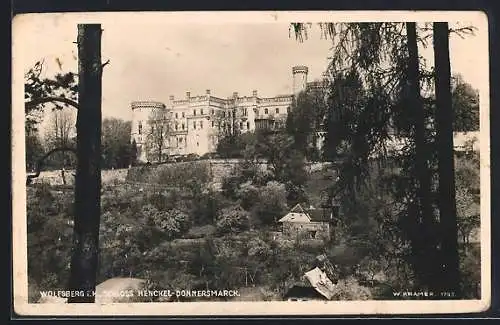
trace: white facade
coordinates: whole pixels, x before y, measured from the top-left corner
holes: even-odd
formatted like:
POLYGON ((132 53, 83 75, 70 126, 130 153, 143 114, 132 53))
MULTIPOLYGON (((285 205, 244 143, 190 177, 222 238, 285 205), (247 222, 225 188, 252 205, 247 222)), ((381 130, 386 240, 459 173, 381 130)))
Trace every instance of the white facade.
POLYGON ((297 66, 292 68, 293 84, 294 93, 268 98, 259 97, 255 89, 250 96, 240 96, 235 92, 230 98, 220 98, 212 95, 208 89, 204 95, 193 96, 188 91, 183 99, 176 99, 171 95, 167 103, 151 101, 140 101, 132 102, 131 106, 133 114, 131 137, 136 142, 138 149, 138 160, 145 162, 150 160, 145 151, 147 141, 148 123, 157 109, 168 111, 167 123, 169 124, 169 135, 165 142, 165 154, 172 155, 203 154, 215 152, 218 140, 223 136, 225 128, 236 128, 242 133, 256 130, 255 120, 268 119, 278 123, 284 123, 294 97, 299 92, 306 89, 308 68, 304 66, 297 66))

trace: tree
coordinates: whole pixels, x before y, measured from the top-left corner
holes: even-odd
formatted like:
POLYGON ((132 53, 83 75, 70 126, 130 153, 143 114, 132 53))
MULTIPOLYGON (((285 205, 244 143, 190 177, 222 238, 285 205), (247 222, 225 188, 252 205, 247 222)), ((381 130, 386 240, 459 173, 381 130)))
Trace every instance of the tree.
POLYGON ((131 164, 133 152, 132 151, 133 149, 130 143, 131 122, 115 118, 107 118, 103 120, 102 127, 102 140, 103 162, 103 168, 123 168, 127 167, 131 164))
POLYGON ((217 110, 213 116, 213 121, 215 129, 215 140, 217 144, 216 151, 222 158, 241 158, 242 154, 243 148, 241 147, 245 145, 244 138, 240 137, 242 134, 239 126, 236 109, 232 109, 228 110, 217 110))
POLYGON ((472 232, 480 226, 479 205, 475 201, 473 196, 470 191, 467 187, 457 187, 456 191, 457 221, 458 231, 461 237, 464 244, 467 245, 469 242, 472 232))
POLYGON ((37 127, 40 122, 44 109, 49 104, 56 109, 61 109, 64 107, 77 107, 76 99, 78 94, 78 86, 76 76, 74 72, 60 73, 56 74, 53 78, 42 78, 44 61, 40 60, 34 64, 34 66, 25 73, 25 82, 24 86, 25 92, 25 114, 26 122, 25 124, 26 134, 31 134, 31 131, 37 131, 37 127))
MULTIPOLYGON (((78 46, 79 68, 77 134, 77 164, 75 184, 75 215, 73 239, 73 252, 71 260, 70 278, 68 289, 74 291, 83 291, 89 293, 95 292, 98 267, 99 245, 99 235, 101 204, 101 113, 102 87, 101 38, 101 24, 78 24, 78 46)), ((69 297, 68 302, 76 302, 91 303, 95 301, 95 296, 91 294, 83 296, 69 297)))
MULTIPOLYGON (((54 112, 53 115, 67 107, 75 108, 79 105, 74 101, 77 97, 77 82, 76 75, 72 72, 62 73, 58 73, 52 78, 46 78, 42 77, 44 68, 44 61, 40 60, 33 65, 25 74, 25 81, 24 85, 25 93, 25 123, 27 163, 29 168, 36 168, 40 163, 35 159, 40 159, 44 156, 41 151, 45 148, 40 148, 39 125, 47 108, 51 108, 54 112)), ((72 156, 67 155, 62 151, 58 151, 58 157, 54 160, 59 161, 59 166, 66 160, 71 160, 72 156)), ((50 159, 51 155, 45 158, 50 159)), ((68 112, 60 113, 64 115, 68 112)), ((70 141, 66 142, 71 145, 70 141)), ((54 143, 49 144, 54 146, 54 143)))
MULTIPOLYGON (((54 109, 49 116, 49 123, 45 135, 45 145, 48 150, 64 147, 75 147, 75 143, 74 139, 75 133, 75 120, 72 112, 66 109, 54 109)), ((74 156, 66 152, 61 152, 56 155, 53 155, 50 160, 52 165, 57 168, 63 168, 74 161, 74 156)))
POLYGON ((136 139, 133 139, 130 145, 130 164, 134 166, 137 161, 138 155, 138 149, 137 144, 135 140, 136 139))
POLYGON ((442 270, 445 275, 442 280, 441 289, 445 291, 453 292, 460 297, 460 280, 459 259, 457 235, 457 218, 455 189, 453 131, 453 115, 451 87, 451 73, 449 53, 449 32, 448 23, 433 23, 433 30, 434 52, 435 67, 436 71, 435 78, 437 137, 437 141, 439 148, 438 152, 439 192, 438 198, 440 215, 441 233, 442 270))
POLYGON ((418 233, 410 232, 416 235, 411 237, 412 243, 412 250, 415 262, 413 263, 422 284, 430 286, 431 289, 437 289, 437 285, 440 280, 434 281, 440 278, 435 276, 439 270, 437 261, 432 261, 429 263, 424 263, 429 256, 434 256, 437 245, 434 229, 436 223, 431 200, 431 174, 429 168, 429 155, 428 138, 426 135, 426 122, 423 102, 420 93, 420 73, 418 57, 418 49, 416 23, 412 22, 406 22, 406 29, 408 40, 408 70, 407 74, 408 78, 408 102, 410 105, 411 114, 414 118, 415 160, 415 170, 418 181, 416 193, 418 201, 417 206, 418 211, 414 218, 417 220, 410 222, 418 228, 418 233))
MULTIPOLYGON (((302 92, 294 99, 289 112, 287 116, 286 127, 287 132, 294 137, 295 144, 295 148, 304 154, 310 161, 319 157, 315 153, 319 151, 317 137, 318 131, 322 131, 322 127, 324 122, 326 111, 326 91, 325 87, 316 87, 302 92)), ((326 83, 321 83, 324 84, 326 87, 326 83)))
POLYGON ((41 141, 36 131, 26 135, 26 168, 29 170, 33 170, 37 165, 38 160, 43 156, 44 150, 41 141))
POLYGON ((277 221, 283 216, 287 208, 287 192, 284 184, 278 182, 272 181, 265 186, 260 188, 257 198, 252 209, 253 220, 258 224, 265 225, 275 225, 277 221))
MULTIPOLYGON (((345 198, 352 200, 366 178, 370 160, 377 159, 380 163, 387 164, 387 145, 391 140, 393 134, 404 140, 400 149, 396 150, 389 161, 399 169, 390 179, 388 188, 404 208, 398 213, 398 227, 412 248, 411 261, 420 288, 425 287, 440 291, 444 274, 440 273, 438 245, 448 241, 449 255, 455 260, 456 252, 453 247, 451 222, 444 221, 444 225, 449 231, 447 235, 441 232, 442 227, 433 212, 431 175, 428 171, 434 172, 434 165, 438 162, 433 135, 441 123, 433 124, 431 110, 433 99, 428 97, 423 103, 420 93, 423 86, 432 84, 433 73, 426 73, 419 62, 417 47, 419 42, 425 46, 428 35, 423 34, 431 30, 428 23, 419 28, 420 37, 415 23, 330 23, 320 24, 321 29, 335 44, 329 70, 331 79, 340 74, 354 76, 359 80, 364 93, 361 105, 352 112, 345 113, 342 107, 328 107, 341 113, 329 114, 348 127, 335 134, 339 139, 334 142, 348 154, 340 165, 340 177, 330 194, 351 193, 345 198)), ((304 24, 291 24, 300 41, 308 27, 304 24)), ((436 73, 443 81, 447 74, 446 70, 440 70, 436 62, 436 73)), ((467 27, 455 30, 459 33, 468 33, 472 28, 467 27)), ((446 144, 443 159, 453 149, 446 144)), ((447 135, 446 141, 450 140, 447 128, 439 130, 447 135)), ((454 170, 447 162, 446 175, 454 170)), ((444 105, 436 98, 435 107, 444 105)), ((442 48, 435 51, 447 55, 442 48)), ((331 96, 340 96, 332 89, 331 96)), ((446 40, 450 31, 446 30, 446 40)), ((452 122, 452 116, 448 115, 448 119, 452 122)))
POLYGON ((149 161, 163 162, 167 150, 169 145, 169 139, 172 129, 171 121, 172 123, 171 112, 166 110, 163 106, 163 108, 155 108, 151 113, 147 122, 148 126, 147 135, 146 150, 147 156, 149 161))
POLYGON ((453 130, 458 132, 477 131, 479 130, 479 96, 478 91, 469 84, 464 81, 462 76, 456 73, 452 78, 452 104, 454 117, 453 122, 453 130))
POLYGON ((249 228, 249 213, 237 205, 222 209, 219 213, 216 220, 216 224, 217 230, 221 233, 234 233, 243 231, 249 228))

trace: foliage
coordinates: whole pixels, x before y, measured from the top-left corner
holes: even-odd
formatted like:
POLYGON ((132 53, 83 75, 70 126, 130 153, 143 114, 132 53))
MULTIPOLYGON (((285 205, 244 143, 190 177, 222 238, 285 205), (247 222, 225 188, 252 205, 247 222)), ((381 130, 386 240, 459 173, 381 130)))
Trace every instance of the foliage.
POLYGON ((286 127, 287 132, 294 138, 294 147, 311 161, 319 157, 314 157, 314 153, 318 150, 317 146, 317 131, 321 131, 326 113, 326 88, 313 88, 299 94, 294 100, 287 116, 286 127))
MULTIPOLYGON (((34 102, 42 98, 49 97, 61 97, 76 100, 78 91, 77 75, 73 72, 61 73, 56 74, 53 78, 42 78, 44 61, 42 60, 36 62, 33 67, 26 72, 24 78, 24 84, 25 102, 34 102)), ((31 132, 36 131, 42 114, 44 109, 49 104, 42 103, 32 106, 26 104, 25 111, 26 124, 25 122, 26 134, 31 134, 31 132)), ((68 106, 65 104, 53 103, 49 105, 56 109, 61 109, 68 106)))
POLYGON ((221 193, 211 190, 206 191, 202 192, 192 198, 190 206, 190 217, 193 222, 193 225, 210 225, 214 223, 218 215, 223 208, 228 206, 232 202, 228 202, 221 193))
POLYGON ((271 181, 265 186, 260 188, 257 194, 256 200, 251 209, 252 219, 257 225, 275 225, 277 221, 287 212, 286 196, 287 194, 285 186, 279 182, 271 181))
MULTIPOLYGON (((44 147, 47 151, 52 149, 64 147, 69 148, 76 148, 76 115, 68 109, 62 109, 60 110, 54 110, 50 112, 48 128, 46 130, 44 147)), ((76 159, 75 155, 69 152, 58 152, 47 158, 46 166, 50 168, 67 168, 72 166, 76 166, 76 159)))
POLYGON ((371 290, 367 287, 360 285, 357 280, 353 277, 347 277, 347 278, 339 280, 335 287, 335 291, 333 296, 331 300, 339 301, 362 300, 368 300, 372 299, 372 294, 371 290))
MULTIPOLYGON (((48 186, 43 185, 32 188, 28 188, 27 232, 28 254, 28 276, 32 284, 32 288, 37 287, 41 290, 45 290, 64 289, 69 273, 69 266, 71 250, 72 236, 72 205, 71 198, 62 194, 52 192, 48 186)), ((33 295, 29 299, 36 299, 33 295)), ((31 294, 38 294, 32 291, 31 294)))
POLYGON ((211 170, 210 163, 203 161, 197 161, 195 162, 186 162, 171 164, 165 164, 154 166, 138 166, 131 168, 128 172, 126 180, 128 181, 145 183, 160 184, 164 184, 172 187, 187 188, 191 182, 197 182, 203 184, 208 183, 211 179, 211 170))
POLYGON ((479 131, 479 94, 477 90, 473 88, 470 84, 466 83, 460 75, 455 75, 452 81, 452 103, 454 115, 453 126, 454 131, 464 132, 471 131, 479 131))
POLYGON ((459 235, 461 236, 464 243, 468 243, 471 235, 473 231, 479 228, 480 224, 479 205, 474 201, 474 197, 467 188, 457 188, 456 193, 457 215, 458 227, 459 235))
POLYGON ((222 209, 219 213, 216 220, 216 226, 219 233, 235 233, 240 232, 249 228, 249 214, 244 209, 239 206, 233 206, 222 209))
POLYGON ((460 252, 460 261, 461 283, 461 292, 463 292, 463 299, 479 299, 481 295, 481 261, 480 244, 466 244, 460 252))
POLYGON ((133 155, 132 148, 130 141, 131 123, 120 119, 112 118, 105 118, 102 123, 101 143, 102 147, 102 167, 106 169, 117 168, 127 168, 133 160, 133 155))
POLYGON ((29 170, 33 170, 37 165, 38 161, 44 154, 44 149, 40 140, 39 135, 35 133, 30 135, 26 134, 26 168, 29 170))
POLYGON ((172 130, 172 112, 163 108, 155 108, 151 113, 147 121, 146 140, 146 153, 148 161, 161 163, 168 154, 169 140, 172 130))

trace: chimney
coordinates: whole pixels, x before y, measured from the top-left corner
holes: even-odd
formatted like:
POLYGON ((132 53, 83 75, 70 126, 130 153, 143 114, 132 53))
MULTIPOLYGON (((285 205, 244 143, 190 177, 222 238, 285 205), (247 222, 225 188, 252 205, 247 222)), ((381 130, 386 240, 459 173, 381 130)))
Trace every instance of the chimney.
POLYGON ((170 95, 169 98, 172 102, 174 100, 174 96, 172 95, 170 95))
POLYGON ((233 92, 233 96, 234 98, 238 98, 238 92, 233 92))
POLYGON ((253 90, 253 97, 257 97, 258 95, 257 90, 253 90))
POLYGON ((210 95, 210 89, 207 89, 206 91, 206 95, 210 95))
POLYGON ((188 92, 190 91, 186 92, 186 99, 189 99, 190 97, 190 92, 188 92))

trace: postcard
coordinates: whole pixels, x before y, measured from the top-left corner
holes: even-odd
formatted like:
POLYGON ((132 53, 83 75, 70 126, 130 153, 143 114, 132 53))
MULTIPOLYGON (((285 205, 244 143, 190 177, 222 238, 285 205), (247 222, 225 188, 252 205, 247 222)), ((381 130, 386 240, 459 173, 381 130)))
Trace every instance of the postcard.
POLYGON ((215 316, 446 314, 487 311, 491 302, 488 18, 483 12, 413 11, 237 11, 215 12, 117 12, 20 14, 13 19, 12 155, 13 197, 13 265, 14 311, 20 315, 215 316))

